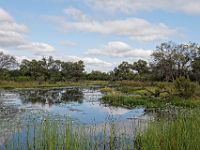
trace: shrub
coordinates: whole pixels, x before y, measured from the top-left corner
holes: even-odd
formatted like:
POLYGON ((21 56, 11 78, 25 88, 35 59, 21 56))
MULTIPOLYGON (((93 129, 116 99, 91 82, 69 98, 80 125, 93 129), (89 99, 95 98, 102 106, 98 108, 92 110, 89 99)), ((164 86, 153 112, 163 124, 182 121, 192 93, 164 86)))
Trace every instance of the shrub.
POLYGON ((108 87, 103 87, 105 88, 101 88, 100 91, 105 94, 112 93, 113 91, 113 89, 108 87))
POLYGON ((16 76, 15 81, 20 82, 30 81, 30 78, 26 76, 20 76, 18 77, 17 78, 16 76))
POLYGON ((196 89, 196 85, 195 84, 191 82, 189 78, 181 77, 177 78, 174 82, 174 84, 175 90, 178 95, 178 96, 186 98, 192 97, 194 94, 196 89))

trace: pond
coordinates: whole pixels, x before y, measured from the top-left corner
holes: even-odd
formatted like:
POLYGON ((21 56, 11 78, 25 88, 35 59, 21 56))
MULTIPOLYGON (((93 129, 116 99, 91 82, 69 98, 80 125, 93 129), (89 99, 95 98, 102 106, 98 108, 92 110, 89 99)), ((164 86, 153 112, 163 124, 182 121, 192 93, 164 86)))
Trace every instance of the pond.
POLYGON ((0 148, 7 141, 12 138, 12 130, 17 126, 21 126, 17 128, 23 128, 22 121, 25 125, 28 118, 32 117, 38 119, 38 120, 43 118, 43 116, 48 115, 52 120, 56 120, 58 118, 70 118, 74 124, 90 126, 95 125, 98 131, 103 131, 100 129, 104 127, 105 122, 110 120, 114 121, 117 127, 121 133, 125 132, 126 133, 133 132, 142 126, 145 125, 148 120, 154 116, 150 113, 146 113, 145 108, 135 108, 131 109, 119 107, 115 107, 106 105, 101 102, 101 98, 103 95, 98 88, 62 88, 64 89, 44 90, 21 90, 5 91, 1 91, 0 96, 0 148))

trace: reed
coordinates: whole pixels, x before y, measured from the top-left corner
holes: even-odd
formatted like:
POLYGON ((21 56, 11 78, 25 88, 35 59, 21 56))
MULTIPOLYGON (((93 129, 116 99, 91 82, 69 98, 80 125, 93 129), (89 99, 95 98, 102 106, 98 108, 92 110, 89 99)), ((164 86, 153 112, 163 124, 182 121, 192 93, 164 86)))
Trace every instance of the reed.
POLYGON ((195 150, 200 149, 200 130, 199 126, 200 122, 199 114, 200 110, 196 111, 186 112, 179 115, 177 119, 171 120, 166 120, 166 119, 159 122, 152 122, 144 133, 139 133, 136 139, 136 149, 141 150, 191 150, 195 150))
POLYGON ((30 121, 25 129, 21 130, 17 130, 13 133, 12 138, 5 143, 4 148, 6 150, 16 150, 14 149, 21 150, 60 150, 96 150, 107 149, 112 150, 119 149, 124 150, 129 149, 133 149, 133 143, 134 145, 133 139, 125 135, 122 136, 117 133, 119 132, 115 130, 115 123, 106 123, 102 131, 97 130, 96 125, 90 126, 77 125, 72 123, 72 121, 66 120, 67 121, 59 120, 55 121, 47 118, 42 121, 36 121, 34 122, 30 121), (126 146, 128 142, 129 146, 126 146))

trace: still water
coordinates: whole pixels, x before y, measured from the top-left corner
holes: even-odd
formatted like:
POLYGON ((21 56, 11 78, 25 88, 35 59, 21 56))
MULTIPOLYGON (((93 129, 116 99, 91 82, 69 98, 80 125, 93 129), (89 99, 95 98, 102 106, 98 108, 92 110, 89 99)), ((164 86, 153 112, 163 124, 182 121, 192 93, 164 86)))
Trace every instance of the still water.
POLYGON ((56 119, 59 115, 59 118, 71 118, 74 123, 88 125, 95 125, 100 130, 107 120, 111 119, 115 121, 120 131, 122 132, 122 128, 127 130, 127 134, 130 129, 133 133, 133 127, 136 128, 141 125, 141 120, 145 122, 152 117, 149 113, 148 115, 143 108, 137 108, 131 109, 106 105, 101 102, 101 97, 104 95, 97 89, 73 88, 62 88, 64 89, 50 90, 26 90, 4 91, 0 91, 0 145, 3 145, 5 141, 12 137, 12 133, 11 129, 18 126, 18 122, 22 122, 26 123, 27 118, 31 116, 35 118, 41 119, 42 116, 47 115, 54 119, 56 119), (137 122, 140 121, 140 123, 137 122))

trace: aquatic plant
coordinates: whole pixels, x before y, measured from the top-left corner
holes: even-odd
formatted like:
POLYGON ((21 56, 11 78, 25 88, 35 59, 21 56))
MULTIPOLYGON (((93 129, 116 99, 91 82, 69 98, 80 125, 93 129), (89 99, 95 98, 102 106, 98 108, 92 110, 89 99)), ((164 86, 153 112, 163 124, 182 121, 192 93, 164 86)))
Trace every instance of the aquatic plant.
POLYGON ((195 150, 200 149, 200 130, 199 126, 200 122, 199 114, 199 110, 195 111, 189 112, 188 111, 179 115, 176 119, 172 120, 168 120, 164 119, 159 122, 152 122, 144 133, 141 133, 137 136, 135 144, 136 145, 136 149, 141 150, 171 150, 189 150, 193 149, 195 150))
POLYGON ((114 122, 105 123, 104 127, 99 129, 96 125, 90 126, 79 125, 75 124, 70 120, 52 120, 49 118, 39 121, 35 120, 31 121, 27 124, 27 127, 22 130, 16 129, 11 138, 4 145, 4 150, 12 150, 16 149, 23 150, 29 149, 28 150, 59 150, 90 150, 107 149, 111 150, 120 149, 124 150, 127 149, 133 149, 134 142, 132 139, 133 136, 129 137, 129 135, 119 134, 115 127, 114 122))

